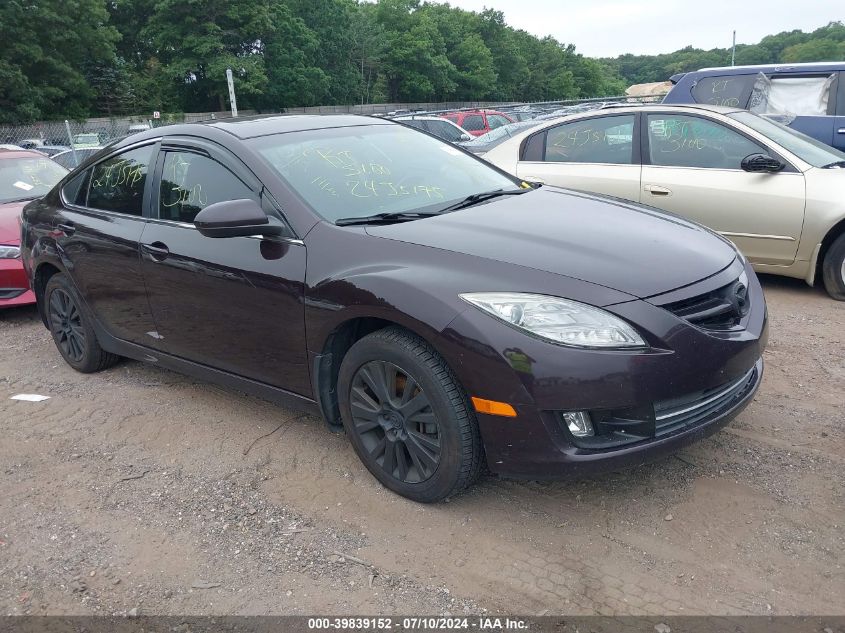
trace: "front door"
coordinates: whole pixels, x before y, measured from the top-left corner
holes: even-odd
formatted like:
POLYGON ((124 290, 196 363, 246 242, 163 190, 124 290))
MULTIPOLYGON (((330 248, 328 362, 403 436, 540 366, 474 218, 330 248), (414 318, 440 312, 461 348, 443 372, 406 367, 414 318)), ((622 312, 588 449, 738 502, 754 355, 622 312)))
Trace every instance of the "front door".
POLYGON ((541 182, 551 185, 609 195, 635 201, 639 198, 641 167, 635 159, 634 135, 635 115, 627 114, 585 119, 561 124, 531 137, 517 166, 516 174, 524 180, 541 182))
POLYGON ((253 175, 224 150, 211 144, 174 143, 163 147, 157 164, 154 203, 155 212, 141 238, 142 269, 156 326, 153 346, 167 353, 304 395, 311 394, 305 347, 304 309, 305 247, 300 241, 288 238, 211 238, 201 235, 192 223, 196 214, 211 203, 251 197, 261 203, 273 223, 285 223, 253 175))
POLYGON ((736 243, 740 250, 754 263, 788 265, 794 261, 802 230, 805 202, 804 175, 790 166, 778 173, 747 173, 739 165, 745 156, 756 153, 770 153, 765 147, 724 123, 706 117, 673 113, 649 114, 646 119, 640 201, 696 221, 721 233, 736 243))

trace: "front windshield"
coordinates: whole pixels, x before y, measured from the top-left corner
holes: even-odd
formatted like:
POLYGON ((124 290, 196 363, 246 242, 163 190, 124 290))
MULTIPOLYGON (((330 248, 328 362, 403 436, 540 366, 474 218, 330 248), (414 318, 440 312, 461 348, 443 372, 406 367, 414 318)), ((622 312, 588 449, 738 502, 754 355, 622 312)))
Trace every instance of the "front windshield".
POLYGON ((0 159, 0 204, 18 200, 32 199, 46 195, 68 172, 64 168, 47 158, 24 157, 26 158, 6 158, 0 159))
POLYGON ((498 190, 515 190, 519 188, 515 181, 449 144, 400 125, 380 124, 306 131, 265 136, 248 141, 286 182, 323 218, 333 222, 342 218, 368 217, 376 214, 440 210, 470 195, 498 190))
POLYGON ((74 142, 78 144, 99 144, 99 138, 97 134, 79 134, 74 137, 74 142))
POLYGON ((824 143, 772 120, 746 111, 730 113, 728 116, 764 135, 780 145, 802 160, 815 167, 820 167, 845 160, 845 154, 824 143))

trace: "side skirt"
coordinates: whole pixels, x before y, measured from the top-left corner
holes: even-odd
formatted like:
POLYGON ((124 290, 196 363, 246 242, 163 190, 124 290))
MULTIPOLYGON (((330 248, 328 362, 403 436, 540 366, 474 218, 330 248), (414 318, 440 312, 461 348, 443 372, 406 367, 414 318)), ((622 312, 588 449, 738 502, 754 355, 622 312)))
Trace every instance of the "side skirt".
POLYGON ((106 332, 95 319, 94 327, 98 341, 103 349, 117 355, 152 364, 255 396, 285 407, 308 413, 323 418, 320 408, 314 400, 267 384, 170 355, 116 338, 106 332))

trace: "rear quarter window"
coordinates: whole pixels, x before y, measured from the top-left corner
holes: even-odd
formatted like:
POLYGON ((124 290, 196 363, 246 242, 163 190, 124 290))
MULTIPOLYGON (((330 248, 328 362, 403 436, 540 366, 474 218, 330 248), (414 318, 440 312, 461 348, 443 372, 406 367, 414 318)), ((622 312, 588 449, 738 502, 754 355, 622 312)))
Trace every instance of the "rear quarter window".
POLYGON ((746 108, 756 79, 754 74, 744 75, 722 76, 705 77, 698 80, 692 90, 693 98, 697 103, 731 107, 746 108))

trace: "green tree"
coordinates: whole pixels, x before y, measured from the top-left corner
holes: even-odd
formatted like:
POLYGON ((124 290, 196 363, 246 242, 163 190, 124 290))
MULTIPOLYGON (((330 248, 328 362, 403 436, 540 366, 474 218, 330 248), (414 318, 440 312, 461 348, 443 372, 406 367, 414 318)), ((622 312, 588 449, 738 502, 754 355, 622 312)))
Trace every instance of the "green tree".
POLYGON ((845 59, 845 42, 838 42, 832 39, 824 38, 807 41, 803 43, 790 46, 783 50, 781 54, 781 61, 792 63, 808 62, 831 61, 840 61, 845 59))
POLYGON ((228 108, 226 69, 231 68, 235 79, 239 105, 245 107, 264 92, 267 84, 263 52, 263 43, 273 29, 269 4, 266 0, 241 0, 234 2, 223 0, 158 0, 148 24, 141 32, 141 37, 148 39, 160 62, 162 75, 172 88, 178 88, 184 110, 223 110, 228 108))
POLYGON ((88 115, 96 94, 84 75, 84 68, 95 64, 108 65, 114 61, 114 43, 119 37, 115 29, 107 25, 108 17, 104 0, 40 0, 36 2, 21 0, 3 0, 0 4, 0 41, 2 45, 0 56, 0 123, 27 123, 38 119, 67 117, 80 118, 88 115))

